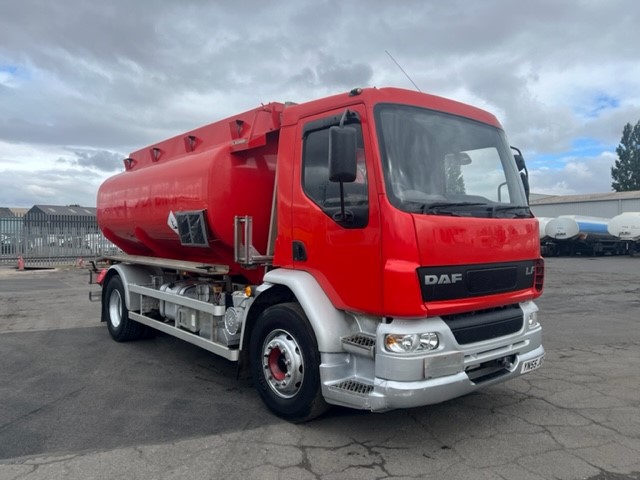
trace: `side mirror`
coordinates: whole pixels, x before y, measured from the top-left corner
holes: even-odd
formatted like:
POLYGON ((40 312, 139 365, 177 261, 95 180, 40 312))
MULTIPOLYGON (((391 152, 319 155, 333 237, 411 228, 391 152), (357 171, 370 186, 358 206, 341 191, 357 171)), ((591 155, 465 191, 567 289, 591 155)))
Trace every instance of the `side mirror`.
POLYGON ((513 155, 518 171, 526 170, 526 166, 524 158, 520 149, 516 147, 512 146, 510 148, 515 152, 513 155))
POLYGON ((329 128, 329 180, 333 182, 348 183, 356 181, 357 171, 357 133, 355 128, 346 126, 344 127, 338 127, 334 126, 329 128))
POLYGON ((520 173, 521 180, 525 191, 527 203, 529 204, 530 191, 529 176, 525 161, 521 151, 517 148, 513 146, 509 147, 516 152, 513 156, 518 170, 520 173))

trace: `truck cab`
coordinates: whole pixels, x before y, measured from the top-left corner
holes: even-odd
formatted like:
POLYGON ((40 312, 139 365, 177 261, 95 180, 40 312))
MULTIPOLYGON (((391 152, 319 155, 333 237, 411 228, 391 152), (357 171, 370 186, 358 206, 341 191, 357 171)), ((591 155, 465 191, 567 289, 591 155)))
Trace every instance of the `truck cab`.
MULTIPOLYGON (((530 211, 520 175, 501 126, 492 115, 472 107, 423 94, 394 89, 371 89, 320 101, 285 110, 281 129, 279 166, 288 166, 278 170, 278 231, 274 263, 284 268, 308 273, 336 309, 353 318, 363 336, 371 338, 372 375, 367 379, 357 368, 364 363, 345 359, 341 376, 345 403, 353 405, 351 390, 369 391, 368 408, 381 409, 418 405, 459 395, 481 384, 516 375, 528 360, 543 357, 535 304, 531 301, 541 294, 543 273, 536 220, 530 211), (331 129, 350 128, 355 139, 355 170, 349 182, 332 181, 330 159, 331 129), (397 381, 408 382, 394 390, 397 381)), ((345 347, 343 341, 331 352, 325 351, 321 366, 328 397, 336 393, 336 367, 345 347)))

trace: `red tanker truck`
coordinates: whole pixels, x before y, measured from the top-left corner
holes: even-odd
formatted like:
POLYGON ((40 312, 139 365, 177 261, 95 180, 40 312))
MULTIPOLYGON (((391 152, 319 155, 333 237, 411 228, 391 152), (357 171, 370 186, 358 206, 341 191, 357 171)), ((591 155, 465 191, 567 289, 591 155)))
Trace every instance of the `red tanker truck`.
POLYGON ((97 218, 104 235, 125 253, 109 259, 112 265, 101 276, 102 318, 115 341, 137 340, 150 328, 172 335, 233 361, 250 374, 263 402, 277 415, 298 422, 316 417, 332 405, 379 411, 435 404, 538 369, 545 357, 534 299, 542 294, 544 270, 540 253, 538 225, 528 206, 528 180, 522 155, 513 152, 497 119, 483 110, 436 96, 394 88, 368 88, 298 104, 271 103, 143 148, 124 160, 124 171, 102 183, 97 196, 97 218))

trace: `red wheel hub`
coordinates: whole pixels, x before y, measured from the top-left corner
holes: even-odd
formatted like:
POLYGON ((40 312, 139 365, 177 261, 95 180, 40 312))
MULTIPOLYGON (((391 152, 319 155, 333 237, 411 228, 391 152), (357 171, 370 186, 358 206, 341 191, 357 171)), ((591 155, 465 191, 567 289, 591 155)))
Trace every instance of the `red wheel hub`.
POLYGON ((275 348, 269 353, 268 360, 268 364, 270 372, 273 377, 276 381, 281 381, 285 379, 286 373, 286 368, 284 356, 279 348, 275 348), (285 367, 283 370, 283 366, 285 367))

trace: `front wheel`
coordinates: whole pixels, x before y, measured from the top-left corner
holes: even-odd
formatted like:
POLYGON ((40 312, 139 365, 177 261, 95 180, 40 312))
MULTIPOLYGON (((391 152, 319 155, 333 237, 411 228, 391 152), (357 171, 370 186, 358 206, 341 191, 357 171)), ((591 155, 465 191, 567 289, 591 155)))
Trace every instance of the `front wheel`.
POLYGON ((328 407, 321 394, 319 369, 320 357, 314 333, 301 307, 294 302, 270 307, 262 313, 252 333, 250 343, 251 369, 255 385, 263 401, 276 415, 292 421, 301 422, 310 420, 322 414, 328 407))
POLYGON ((122 342, 136 340, 142 337, 145 332, 145 326, 128 318, 128 311, 125 301, 124 287, 119 276, 115 275, 108 281, 103 299, 103 307, 109 333, 115 341, 122 342))

